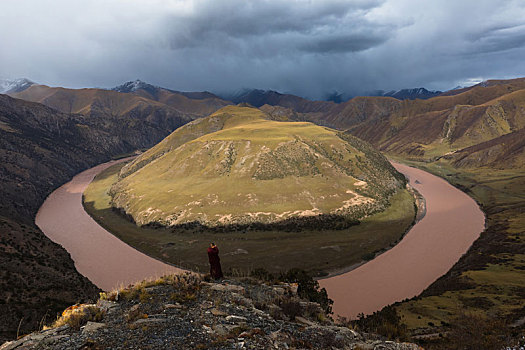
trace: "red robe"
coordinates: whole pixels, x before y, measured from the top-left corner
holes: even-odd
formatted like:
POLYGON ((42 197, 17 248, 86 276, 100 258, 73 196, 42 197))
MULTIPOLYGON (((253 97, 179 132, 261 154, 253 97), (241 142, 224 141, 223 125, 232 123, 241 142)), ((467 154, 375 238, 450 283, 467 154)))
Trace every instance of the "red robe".
POLYGON ((218 248, 216 247, 212 248, 210 246, 207 250, 210 266, 210 274, 212 278, 217 279, 224 277, 222 271, 221 267, 218 248))

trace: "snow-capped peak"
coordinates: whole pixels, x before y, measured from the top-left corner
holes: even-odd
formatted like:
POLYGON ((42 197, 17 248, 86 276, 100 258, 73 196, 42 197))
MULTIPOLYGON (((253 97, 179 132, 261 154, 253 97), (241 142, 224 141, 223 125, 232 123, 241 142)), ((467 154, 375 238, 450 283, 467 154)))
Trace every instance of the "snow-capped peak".
POLYGON ((19 78, 17 79, 11 79, 13 80, 5 79, 0 79, 0 93, 4 94, 20 92, 35 84, 35 83, 25 78, 19 78))
POLYGON ((134 92, 141 89, 148 90, 156 90, 161 89, 161 87, 152 85, 138 79, 136 80, 127 82, 112 89, 119 92, 126 93, 134 92))

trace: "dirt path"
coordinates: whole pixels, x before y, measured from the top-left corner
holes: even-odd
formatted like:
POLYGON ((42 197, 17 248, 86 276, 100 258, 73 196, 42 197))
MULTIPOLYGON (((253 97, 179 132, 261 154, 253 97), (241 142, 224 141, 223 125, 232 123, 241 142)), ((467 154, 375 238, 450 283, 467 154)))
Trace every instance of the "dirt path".
POLYGON ((112 165, 125 160, 120 160, 102 164, 78 174, 73 179, 56 190, 49 196, 38 211, 35 221, 36 225, 53 241, 63 246, 71 255, 77 269, 81 274, 87 277, 96 285, 105 291, 150 277, 160 276, 168 272, 180 272, 181 270, 154 259, 134 249, 108 232, 94 221, 84 210, 82 203, 82 193, 97 174, 112 165))
POLYGON ((426 215, 407 234, 399 244, 373 260, 347 273, 318 281, 320 285, 327 289, 329 297, 334 300, 334 314, 354 318, 360 313, 369 314, 395 302, 418 295, 435 280, 447 272, 468 249, 484 229, 485 216, 474 200, 442 179, 423 171, 400 164, 393 163, 396 169, 407 176, 411 185, 421 193, 426 201, 426 215))

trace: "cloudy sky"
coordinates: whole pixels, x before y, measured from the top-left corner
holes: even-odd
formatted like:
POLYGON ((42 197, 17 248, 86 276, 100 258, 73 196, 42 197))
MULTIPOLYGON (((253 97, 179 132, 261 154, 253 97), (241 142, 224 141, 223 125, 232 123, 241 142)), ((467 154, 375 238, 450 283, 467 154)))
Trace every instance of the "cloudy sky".
POLYGON ((26 77, 40 83, 72 87, 111 87, 136 78, 172 89, 189 91, 202 90, 224 92, 247 88, 272 89, 318 99, 333 91, 356 94, 375 89, 385 90, 424 86, 430 89, 449 89, 459 85, 473 84, 483 79, 525 77, 525 0, 513 0, 260 0, 0 0, 0 78, 26 77))

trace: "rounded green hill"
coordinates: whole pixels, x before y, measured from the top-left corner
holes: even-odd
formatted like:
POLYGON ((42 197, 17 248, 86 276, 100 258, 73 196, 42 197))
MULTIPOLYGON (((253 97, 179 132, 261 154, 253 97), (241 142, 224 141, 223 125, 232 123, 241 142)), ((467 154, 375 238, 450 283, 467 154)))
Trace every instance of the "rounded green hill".
POLYGON ((267 119, 267 115, 255 108, 234 106, 228 106, 207 117, 193 122, 177 130, 156 146, 143 154, 121 170, 118 181, 111 187, 112 204, 132 217, 138 225, 155 224, 174 226, 196 223, 208 227, 262 224, 329 218, 332 222, 336 217, 350 223, 386 208, 389 196, 404 185, 403 177, 377 152, 363 142, 349 136, 341 136, 334 130, 303 122, 280 122, 267 119))

